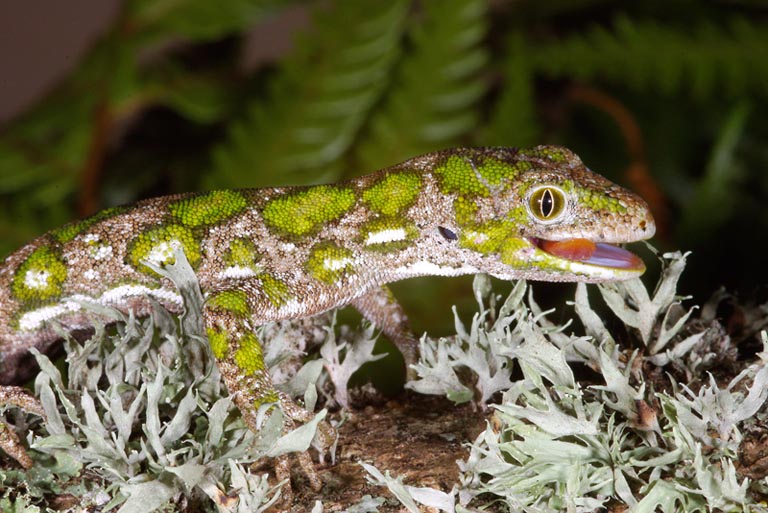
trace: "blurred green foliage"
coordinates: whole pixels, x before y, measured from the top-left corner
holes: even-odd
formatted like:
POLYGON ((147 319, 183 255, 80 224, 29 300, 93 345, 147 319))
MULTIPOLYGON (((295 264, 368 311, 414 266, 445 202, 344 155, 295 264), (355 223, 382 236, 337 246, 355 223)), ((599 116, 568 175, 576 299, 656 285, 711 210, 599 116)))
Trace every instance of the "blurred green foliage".
MULTIPOLYGON (((765 261, 768 227, 768 118, 765 114, 768 89, 768 11, 758 3, 717 1, 619 3, 605 0, 505 1, 475 0, 345 0, 302 2, 295 0, 126 0, 112 27, 49 96, 0 129, 0 256, 47 230, 100 208, 182 190, 315 183, 360 175, 426 151, 458 145, 527 146, 542 143, 565 144, 581 155, 590 167, 646 196, 658 216, 661 233, 655 244, 662 249, 693 250, 683 290, 706 296, 720 284, 749 293, 768 282, 765 261), (249 31, 271 31, 272 36, 296 41, 290 52, 246 69, 243 56, 249 31), (294 35, 273 30, 276 18, 308 14, 308 23, 294 35)), ((468 281, 435 286, 460 289, 471 302, 468 281)))

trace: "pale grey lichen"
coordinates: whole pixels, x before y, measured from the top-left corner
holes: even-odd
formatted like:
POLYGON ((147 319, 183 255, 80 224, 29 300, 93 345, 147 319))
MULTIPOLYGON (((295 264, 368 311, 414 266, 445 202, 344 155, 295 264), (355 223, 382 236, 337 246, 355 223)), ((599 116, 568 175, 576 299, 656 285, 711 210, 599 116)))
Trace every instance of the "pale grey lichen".
MULTIPOLYGON (((514 512, 588 512, 611 506, 630 508, 632 512, 764 511, 755 498, 768 491, 768 479, 751 480, 739 474, 738 457, 744 426, 760 415, 768 395, 768 336, 762 334, 763 353, 729 380, 717 381, 706 373, 724 361, 735 362, 733 343, 715 317, 716 304, 725 297, 721 292, 695 316, 676 290, 686 255, 673 253, 662 255, 663 273, 652 295, 639 280, 597 287, 598 295, 583 285, 577 286, 572 311, 584 329, 554 323, 535 301, 527 283, 517 282, 504 302, 494 295, 487 277, 477 277, 474 288, 480 309, 467 327, 456 317, 456 336, 437 339, 422 337, 416 379, 407 385, 418 392, 444 395, 457 402, 470 402, 491 415, 489 425, 468 447, 468 457, 459 463, 459 480, 449 492, 409 485, 367 463, 363 467, 371 482, 388 487, 407 509, 415 512, 420 505, 461 513, 491 504, 514 512), (625 332, 620 338, 606 316, 616 316, 625 332), (596 373, 586 381, 574 369, 584 365, 596 373), (599 295, 610 310, 601 310, 591 302, 599 295), (635 346, 622 347, 630 333, 635 346), (660 376, 668 386, 658 387, 660 376)), ((42 369, 35 388, 48 416, 47 422, 12 411, 15 426, 29 426, 27 440, 36 464, 31 471, 0 470, 0 487, 16 487, 16 494, 0 494, 0 510, 31 513, 45 494, 70 494, 80 499, 80 506, 131 513, 173 508, 171 504, 194 504, 207 511, 263 511, 279 500, 280 488, 271 486, 263 474, 252 474, 245 468, 258 458, 305 448, 313 438, 315 422, 283 437, 279 416, 267 416, 258 440, 247 430, 226 394, 199 327, 200 297, 194 291, 194 276, 177 257, 179 268, 161 269, 174 279, 184 296, 187 314, 179 319, 158 308, 145 320, 104 309, 97 316, 119 321, 108 329, 98 324, 94 338, 81 345, 68 341, 68 378, 44 356, 37 356, 42 369), (95 479, 79 479, 86 472, 95 479)), ((379 358, 371 352, 375 333, 372 326, 334 331, 335 318, 330 316, 302 323, 276 323, 259 329, 269 366, 281 388, 313 408, 322 393, 328 401, 346 404, 349 378, 362 364, 379 358), (318 360, 302 361, 309 342, 321 344, 318 360)), ((751 308, 749 329, 766 327, 767 307, 751 308)), ((375 511, 382 499, 365 497, 351 511, 375 511)), ((312 511, 323 511, 319 501, 312 511)))
MULTIPOLYGON (((457 402, 471 400, 484 407, 503 389, 488 427, 469 447, 469 457, 460 464, 461 474, 456 503, 444 511, 459 511, 467 507, 501 503, 510 511, 543 512, 587 512, 622 504, 633 512, 764 511, 753 492, 765 491, 768 480, 755 482, 737 473, 741 426, 763 408, 768 397, 768 336, 762 333, 763 349, 757 360, 723 385, 705 372, 712 362, 733 357, 730 339, 714 317, 714 306, 707 304, 702 316, 693 321, 694 308, 684 309, 676 289, 687 255, 671 252, 662 256, 662 274, 652 295, 639 279, 596 287, 610 310, 635 337, 636 349, 620 347, 604 316, 590 304, 586 285, 578 284, 573 309, 585 331, 584 335, 566 333, 568 327, 553 324, 528 293, 526 302, 525 283, 517 283, 501 308, 494 309, 495 300, 484 281, 476 281, 475 289, 481 308, 468 330, 457 317, 457 336, 436 340, 422 338, 422 357, 416 368, 419 378, 407 386, 419 392, 445 395, 457 402), (697 383, 694 389, 667 377, 667 388, 654 390, 646 381, 645 371, 663 375, 665 366, 697 383), (583 364, 599 373, 599 382, 575 380, 572 364, 583 364), (522 377, 502 387, 498 376, 508 379, 516 365, 522 377)), ((392 490, 393 478, 383 479, 378 479, 392 490)), ((755 323, 765 318, 756 313, 755 323)))
MULTIPOLYGON (((67 337, 68 371, 66 377, 45 355, 35 355, 41 368, 34 387, 48 418, 44 424, 34 421, 27 439, 35 465, 29 472, 0 469, 0 511, 35 512, 45 494, 69 494, 80 499, 78 506, 83 512, 89 507, 128 513, 140 513, 172 509, 185 504, 196 504, 208 511, 261 512, 279 500, 282 483, 270 486, 265 474, 255 475, 245 468, 259 458, 308 449, 318 424, 326 416, 323 409, 315 420, 283 435, 281 414, 263 415, 264 423, 258 437, 247 429, 223 386, 201 328, 200 315, 203 299, 193 272, 182 253, 176 253, 176 265, 156 269, 173 280, 184 297, 185 314, 176 318, 158 305, 147 318, 140 319, 100 306, 93 318, 118 322, 108 328, 97 322, 95 334, 82 345, 67 337)), ((296 333, 279 325, 262 328, 271 332, 266 352, 274 368, 295 355, 296 333)), ((280 387, 308 399, 314 393, 320 374, 320 362, 308 362, 280 387)))

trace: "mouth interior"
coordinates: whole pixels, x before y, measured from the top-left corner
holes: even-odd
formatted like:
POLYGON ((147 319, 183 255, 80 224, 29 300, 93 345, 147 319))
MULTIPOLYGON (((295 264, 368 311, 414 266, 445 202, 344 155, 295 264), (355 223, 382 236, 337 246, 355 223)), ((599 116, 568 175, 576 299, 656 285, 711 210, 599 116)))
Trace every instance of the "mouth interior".
POLYGON ((553 241, 533 238, 532 242, 541 250, 555 257, 597 266, 627 270, 644 270, 645 266, 643 261, 636 255, 620 247, 606 243, 596 243, 587 239, 570 239, 559 241, 553 241))

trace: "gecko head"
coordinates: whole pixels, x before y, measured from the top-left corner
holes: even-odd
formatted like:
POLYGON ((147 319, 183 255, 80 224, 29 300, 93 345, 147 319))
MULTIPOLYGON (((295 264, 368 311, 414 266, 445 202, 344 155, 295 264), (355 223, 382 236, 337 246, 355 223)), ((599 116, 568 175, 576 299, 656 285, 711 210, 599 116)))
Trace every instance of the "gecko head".
POLYGON ((460 197, 454 203, 457 224, 460 228, 459 245, 484 255, 483 269, 500 278, 523 278, 555 281, 612 281, 636 277, 644 272, 645 266, 641 258, 617 245, 648 239, 655 234, 655 224, 647 204, 638 196, 589 170, 576 155, 562 147, 540 146, 530 150, 486 149, 470 158, 469 167, 477 180, 485 189, 482 194, 460 197))

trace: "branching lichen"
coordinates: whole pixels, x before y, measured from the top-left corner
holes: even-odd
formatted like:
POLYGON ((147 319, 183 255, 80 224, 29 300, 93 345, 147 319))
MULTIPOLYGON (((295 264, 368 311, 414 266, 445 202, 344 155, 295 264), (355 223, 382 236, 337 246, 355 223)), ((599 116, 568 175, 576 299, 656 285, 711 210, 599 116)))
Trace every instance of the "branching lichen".
MULTIPOLYGON (((758 498, 768 487, 764 478, 747 478, 738 459, 746 425, 758 418, 768 395, 768 335, 762 334, 763 350, 752 364, 730 374, 707 375, 714 362, 733 357, 728 336, 715 320, 713 304, 706 305, 697 318, 681 306, 676 284, 685 264, 685 254, 662 255, 663 270, 653 295, 638 280, 597 287, 610 312, 598 313, 583 286, 578 286, 573 309, 586 334, 570 333, 571 325, 555 325, 535 302, 526 283, 518 282, 504 302, 494 295, 487 277, 477 276, 474 289, 480 309, 467 327, 456 317, 456 336, 437 339, 423 336, 417 376, 407 387, 422 393, 444 395, 458 403, 471 402, 491 416, 488 426, 471 444, 451 491, 411 486, 368 463, 362 466, 372 484, 386 486, 406 508, 416 512, 418 503, 448 511, 463 511, 490 503, 503 504, 509 511, 589 511, 618 505, 638 512, 759 511, 758 498), (633 337, 619 336, 605 315, 615 315, 633 337)), ((283 435, 280 415, 263 415, 264 425, 258 439, 245 426, 226 394, 199 327, 201 299, 193 273, 180 252, 173 267, 156 270, 173 279, 184 296, 187 314, 179 318, 158 307, 146 320, 104 308, 93 314, 112 323, 109 328, 97 325, 94 338, 82 345, 69 341, 67 378, 42 354, 35 388, 48 418, 45 424, 13 410, 18 426, 31 426, 27 439, 35 465, 31 471, 0 470, 0 482, 7 490, 0 498, 2 510, 32 512, 51 494, 75 496, 81 505, 139 513, 174 504, 199 504, 201 510, 262 511, 280 499, 280 485, 272 486, 266 476, 246 470, 249 462, 307 448, 325 411, 296 431, 283 435)), ((279 386, 314 409, 322 393, 327 403, 348 404, 348 379, 361 365, 373 360, 374 328, 344 329, 337 340, 333 315, 309 321, 271 324, 260 329, 267 360, 279 386), (320 344, 319 359, 302 361, 311 344, 320 344)), ((383 500, 363 496, 354 508, 372 512, 383 500)), ((751 318, 762 327, 764 309, 757 308, 751 318)))
MULTIPOLYGON (((588 337, 565 334, 565 328, 549 322, 530 294, 525 304, 525 283, 518 283, 498 314, 483 303, 469 330, 457 319, 457 336, 438 340, 422 339, 422 358, 416 368, 420 378, 407 386, 417 391, 442 394, 458 402, 473 398, 482 406, 489 401, 493 375, 488 369, 504 369, 507 377, 517 365, 522 376, 505 389, 498 404, 494 404, 493 423, 469 446, 470 456, 461 463, 461 486, 457 507, 501 501, 512 511, 591 511, 618 503, 639 512, 754 511, 753 482, 738 474, 738 449, 742 438, 740 426, 758 412, 768 397, 768 336, 763 332, 763 351, 755 362, 723 385, 711 377, 699 381, 696 391, 669 378, 664 389, 648 387, 646 369, 658 375, 665 365, 681 367, 689 377, 701 371, 702 355, 729 345, 725 331, 713 329, 713 318, 704 323, 691 321, 692 309, 682 310, 676 288, 687 255, 672 253, 661 256, 663 271, 654 293, 650 295, 640 280, 597 286, 611 311, 634 336, 638 349, 619 347, 614 336, 590 304, 584 285, 578 285, 574 307, 588 337), (575 379, 572 363, 586 364, 601 374, 599 382, 575 379), (720 334, 725 340, 713 345, 712 334, 720 334)), ((490 298, 482 281, 476 281, 475 290, 479 298, 490 298)))

